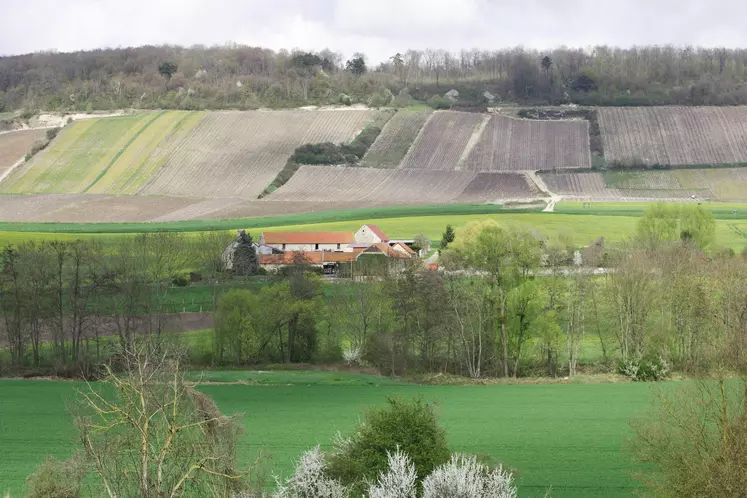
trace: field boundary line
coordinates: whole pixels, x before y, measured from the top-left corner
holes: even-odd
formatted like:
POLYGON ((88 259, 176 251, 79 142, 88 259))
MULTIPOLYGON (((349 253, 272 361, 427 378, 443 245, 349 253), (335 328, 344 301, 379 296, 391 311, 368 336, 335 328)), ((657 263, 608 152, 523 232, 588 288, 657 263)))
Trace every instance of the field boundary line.
POLYGON ((467 142, 463 151, 455 166, 455 170, 458 171, 462 170, 463 165, 476 145, 480 140, 488 124, 492 119, 492 115, 486 114, 480 123, 476 126, 467 142))
POLYGON ((97 176, 83 191, 83 193, 88 193, 93 186, 100 181, 103 177, 111 168, 129 146, 155 121, 166 113, 166 111, 161 111, 143 126, 115 155, 104 169, 97 176))
POLYGON ((399 165, 392 169, 405 169, 404 166, 407 162, 413 150, 415 145, 421 138, 424 133, 424 131, 429 123, 433 118, 437 114, 445 111, 435 111, 430 113, 428 117, 423 124, 415 138, 410 145, 407 152, 400 162, 399 165))
MULTIPOLYGON (((159 142, 155 149, 150 154, 151 157, 160 146, 166 143, 175 136, 186 120, 195 115, 198 111, 187 111, 184 115, 159 142)), ((147 161, 140 164, 130 176, 130 177, 120 188, 120 192, 126 192, 132 185, 132 184, 137 182, 141 172, 148 169, 148 164, 147 161)), ((148 178, 148 180, 156 175, 163 166, 170 156, 164 156, 155 161, 156 164, 153 172, 148 178)), ((134 193, 136 196, 140 189, 135 189, 134 193)))
POLYGON ((0 177, 0 184, 16 169, 20 166, 25 162, 26 162, 25 157, 24 155, 23 157, 7 168, 5 172, 4 171, 0 177))

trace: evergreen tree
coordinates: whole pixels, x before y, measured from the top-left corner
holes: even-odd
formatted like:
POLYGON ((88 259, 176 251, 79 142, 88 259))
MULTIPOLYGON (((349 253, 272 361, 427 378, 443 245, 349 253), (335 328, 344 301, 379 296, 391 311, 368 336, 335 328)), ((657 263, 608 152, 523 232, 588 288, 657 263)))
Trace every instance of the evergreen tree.
POLYGON ((236 275, 245 276, 256 274, 259 269, 259 260, 253 242, 252 236, 242 229, 238 235, 236 241, 236 246, 233 255, 233 269, 236 275))
POLYGON ((443 232, 442 236, 440 249, 443 250, 447 248, 449 244, 455 240, 455 233, 451 225, 447 225, 445 232, 443 232))

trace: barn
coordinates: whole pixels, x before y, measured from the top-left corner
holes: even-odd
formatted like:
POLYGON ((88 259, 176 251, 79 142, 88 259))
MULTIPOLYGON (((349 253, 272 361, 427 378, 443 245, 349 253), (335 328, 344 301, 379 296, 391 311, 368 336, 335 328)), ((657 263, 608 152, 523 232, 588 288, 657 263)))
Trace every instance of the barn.
POLYGON ((354 234, 350 232, 264 232, 258 245, 265 246, 282 251, 301 252, 334 251, 351 252, 352 248, 349 247, 355 240, 354 234))

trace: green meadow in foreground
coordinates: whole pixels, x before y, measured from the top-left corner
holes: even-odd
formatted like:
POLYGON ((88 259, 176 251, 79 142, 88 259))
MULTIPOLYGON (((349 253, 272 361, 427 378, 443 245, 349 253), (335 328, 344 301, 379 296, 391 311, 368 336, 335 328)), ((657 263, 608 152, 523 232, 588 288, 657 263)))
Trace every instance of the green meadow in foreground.
MULTIPOLYGON (((543 497, 549 488, 553 497, 625 497, 633 495, 637 486, 631 475, 635 469, 631 456, 624 448, 629 435, 628 420, 648 407, 650 386, 642 383, 472 386, 421 386, 405 384, 380 377, 321 372, 205 372, 201 378, 212 383, 199 388, 212 397, 224 413, 240 413, 246 430, 240 456, 245 463, 260 449, 271 458, 272 472, 286 474, 293 468, 293 462, 304 450, 317 444, 327 449, 338 430, 345 433, 353 429, 363 408, 384 403, 387 395, 422 396, 436 403, 452 449, 486 456, 517 470, 521 497, 543 497), (219 384, 242 381, 258 385, 219 384)), ((8 489, 13 497, 22 496, 25 478, 48 453, 62 458, 70 455, 75 439, 65 403, 83 383, 65 382, 1 380, 0 385, 0 443, 3 457, 0 461, 0 493, 8 489)))

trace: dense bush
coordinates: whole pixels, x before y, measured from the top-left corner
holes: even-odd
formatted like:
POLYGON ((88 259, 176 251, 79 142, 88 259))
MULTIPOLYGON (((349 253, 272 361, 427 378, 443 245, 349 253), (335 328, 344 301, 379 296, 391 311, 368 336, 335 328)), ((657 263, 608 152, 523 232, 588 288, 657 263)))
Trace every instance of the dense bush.
POLYGON ((350 438, 341 438, 335 443, 336 448, 329 458, 329 474, 346 485, 357 487, 363 479, 372 480, 388 470, 389 454, 400 450, 411 457, 419 481, 440 465, 448 461, 450 454, 446 441, 445 432, 438 422, 433 406, 422 399, 406 400, 390 396, 387 407, 371 409, 365 413, 364 420, 350 438))
POLYGON ((296 149, 291 157, 291 161, 300 165, 326 165, 341 164, 345 162, 345 158, 341 150, 341 146, 328 142, 323 143, 311 144, 302 145, 296 149))
POLYGON ((318 446, 306 452, 300 457, 293 475, 283 482, 276 477, 277 490, 274 494, 273 498, 344 498, 349 495, 347 489, 337 481, 327 475, 327 466, 325 456, 318 446))
POLYGON ((653 357, 646 357, 638 355, 626 360, 621 360, 618 366, 618 372, 634 381, 660 381, 666 379, 669 373, 669 365, 661 356, 653 357))
POLYGON ((502 467, 491 469, 485 465, 478 462, 476 458, 463 455, 456 455, 451 457, 451 461, 439 467, 423 480, 423 498, 515 498, 517 493, 511 473, 504 471, 502 467))
POLYGON ((416 498, 417 494, 417 474, 414 465, 406 454, 398 450, 393 453, 388 453, 388 470, 380 474, 377 481, 369 485, 368 498, 416 498))
POLYGON ((373 498, 515 498, 517 491, 513 483, 513 474, 500 467, 492 468, 478 461, 476 457, 464 455, 453 455, 450 461, 437 467, 423 479, 422 486, 419 485, 415 465, 406 453, 398 449, 393 452, 387 452, 386 467, 374 480, 360 474, 351 486, 345 486, 337 479, 332 476, 329 461, 317 447, 302 455, 292 476, 283 481, 276 477, 278 491, 274 494, 274 498, 346 498, 351 496, 373 498))
POLYGON ((297 148, 284 167, 260 197, 264 197, 283 185, 292 177, 301 165, 333 165, 346 164, 351 165, 359 163, 370 147, 378 137, 384 125, 391 117, 392 113, 381 112, 379 118, 362 130, 350 144, 343 144, 339 145, 329 142, 303 145, 297 148))
POLYGON ((57 135, 61 129, 62 128, 57 127, 56 128, 52 128, 47 130, 46 133, 46 137, 48 141, 52 141, 57 135))
POLYGON ((80 456, 77 454, 67 461, 61 461, 49 455, 26 480, 27 498, 77 498, 81 496, 81 484, 86 473, 85 464, 80 456))
POLYGON ((452 105, 452 102, 446 98, 439 95, 435 95, 428 100, 428 104, 433 108, 437 110, 450 109, 452 105))

